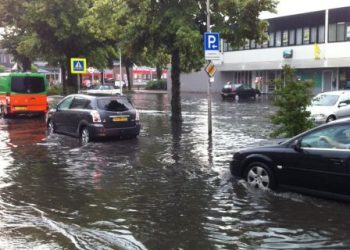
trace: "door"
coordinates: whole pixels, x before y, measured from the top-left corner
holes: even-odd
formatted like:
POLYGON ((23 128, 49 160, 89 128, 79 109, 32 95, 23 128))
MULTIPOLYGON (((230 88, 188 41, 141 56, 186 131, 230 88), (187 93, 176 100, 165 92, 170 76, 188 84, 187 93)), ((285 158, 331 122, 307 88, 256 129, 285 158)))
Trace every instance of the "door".
POLYGON ((332 84, 333 72, 331 71, 323 71, 322 84, 322 92, 331 91, 336 89, 332 89, 332 84))
POLYGON ((350 165, 350 125, 333 125, 313 131, 299 139, 301 147, 301 150, 296 150, 291 146, 288 151, 284 156, 284 164, 283 168, 279 173, 282 183, 289 186, 293 186, 305 189, 309 189, 323 192, 343 194, 344 195, 350 195, 350 173, 349 169, 350 165), (329 138, 329 141, 323 138, 329 138))
POLYGON ((69 108, 73 99, 73 96, 68 96, 60 102, 57 106, 56 111, 53 116, 53 120, 56 131, 59 132, 67 133, 68 130, 69 120, 67 120, 67 112, 69 112, 69 108))
POLYGON ((339 100, 338 109, 336 112, 336 115, 337 119, 338 119, 350 116, 350 94, 345 94, 341 96, 339 100))

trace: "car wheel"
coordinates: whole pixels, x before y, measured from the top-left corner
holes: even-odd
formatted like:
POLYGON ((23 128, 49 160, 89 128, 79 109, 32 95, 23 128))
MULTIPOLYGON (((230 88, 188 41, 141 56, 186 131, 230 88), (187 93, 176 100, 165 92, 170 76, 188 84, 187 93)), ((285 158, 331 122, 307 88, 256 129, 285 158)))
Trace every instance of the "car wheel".
POLYGON ((253 162, 248 165, 248 166, 245 173, 245 178, 246 180, 249 185, 258 189, 264 190, 273 189, 275 188, 275 180, 270 168, 265 164, 261 162, 253 162))
POLYGON ((50 119, 47 126, 48 134, 49 135, 54 133, 55 131, 53 121, 50 119))
POLYGON ((330 115, 326 120, 327 124, 329 122, 335 121, 333 120, 336 120, 336 117, 334 115, 330 115))
POLYGON ((83 127, 81 130, 80 135, 80 139, 83 144, 86 144, 87 143, 91 140, 89 131, 87 127, 83 127))

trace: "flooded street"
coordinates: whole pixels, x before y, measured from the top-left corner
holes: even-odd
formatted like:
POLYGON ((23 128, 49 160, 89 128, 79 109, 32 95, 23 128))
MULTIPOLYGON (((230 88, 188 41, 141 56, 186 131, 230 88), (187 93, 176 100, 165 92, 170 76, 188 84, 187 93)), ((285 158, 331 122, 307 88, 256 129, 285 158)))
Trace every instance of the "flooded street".
POLYGON ((142 128, 138 139, 103 140, 81 146, 78 139, 56 134, 47 137, 44 119, 34 118, 0 119, 0 249, 224 249, 350 249, 350 204, 320 199, 289 192, 257 192, 247 187, 244 182, 234 179, 229 172, 229 162, 234 151, 248 145, 268 138, 272 131, 269 116, 275 112, 270 100, 265 95, 254 101, 221 101, 220 96, 215 96, 212 103, 213 121, 213 139, 207 137, 207 95, 191 94, 182 94, 183 124, 170 123, 170 110, 168 94, 146 94, 138 93, 130 97, 140 113, 142 128))

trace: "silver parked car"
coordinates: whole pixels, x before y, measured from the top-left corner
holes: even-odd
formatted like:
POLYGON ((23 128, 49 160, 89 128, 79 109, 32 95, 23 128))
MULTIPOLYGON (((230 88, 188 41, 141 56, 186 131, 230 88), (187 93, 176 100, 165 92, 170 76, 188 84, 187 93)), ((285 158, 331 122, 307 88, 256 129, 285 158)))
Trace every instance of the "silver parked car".
POLYGON ((311 118, 317 123, 324 123, 336 120, 337 119, 345 117, 350 116, 350 91, 343 90, 341 91, 336 91, 324 92, 317 95, 312 99, 312 103, 307 109, 311 114, 311 118))

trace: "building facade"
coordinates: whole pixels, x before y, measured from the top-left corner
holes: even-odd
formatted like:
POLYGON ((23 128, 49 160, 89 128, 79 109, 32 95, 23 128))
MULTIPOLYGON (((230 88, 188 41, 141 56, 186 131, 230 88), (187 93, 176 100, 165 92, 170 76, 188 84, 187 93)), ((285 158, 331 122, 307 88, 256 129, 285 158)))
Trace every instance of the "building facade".
MULTIPOLYGON (((253 40, 247 40, 245 46, 234 48, 224 41, 222 43, 221 61, 216 61, 217 72, 215 76, 215 81, 212 86, 213 91, 220 91, 225 82, 229 80, 236 83, 245 83, 253 87, 258 88, 264 93, 270 93, 274 91, 273 80, 280 77, 283 65, 287 64, 295 69, 296 78, 302 80, 311 80, 315 81, 314 93, 350 88, 350 6, 326 9, 277 17, 267 19, 269 26, 268 32, 269 40, 260 45, 253 40)), ((196 91, 203 92, 207 91, 207 78, 202 71, 197 74, 197 81, 205 83, 194 85, 193 74, 183 75, 181 79, 183 91, 196 91)))

